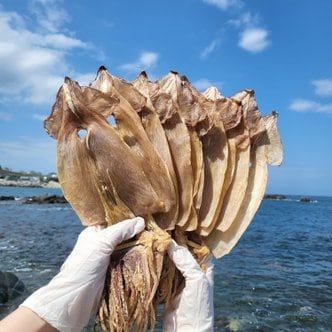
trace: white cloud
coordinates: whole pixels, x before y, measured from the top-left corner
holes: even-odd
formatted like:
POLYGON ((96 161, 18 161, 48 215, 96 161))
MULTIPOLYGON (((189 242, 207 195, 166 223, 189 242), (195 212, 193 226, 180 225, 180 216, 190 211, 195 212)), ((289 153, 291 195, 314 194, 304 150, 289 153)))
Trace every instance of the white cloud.
MULTIPOLYGON (((292 101, 289 106, 290 109, 297 112, 312 112, 323 113, 332 115, 332 102, 323 103, 308 99, 298 98, 292 101)), ((323 97, 327 97, 332 96, 332 79, 321 79, 319 80, 314 80, 310 83, 314 86, 314 93, 319 96, 323 97)))
POLYGON ((40 35, 34 36, 38 38, 38 44, 41 46, 46 46, 51 48, 55 46, 56 49, 65 50, 66 50, 77 47, 80 48, 87 48, 91 46, 87 43, 81 41, 81 40, 70 37, 63 34, 48 34, 44 35, 40 35))
POLYGON ((222 82, 211 82, 210 80, 203 78, 191 83, 193 84, 192 85, 198 90, 202 92, 208 88, 212 86, 214 86, 220 89, 222 85, 222 82))
POLYGON ((313 86, 314 84, 315 89, 315 93, 320 96, 332 96, 332 79, 323 79, 319 80, 316 80, 312 81, 313 86))
POLYGON ((302 99, 296 99, 290 104, 289 108, 293 110, 298 112, 302 112, 309 111, 315 109, 318 105, 319 104, 315 102, 310 100, 302 99))
POLYGON ((149 67, 150 67, 156 63, 158 59, 159 55, 157 53, 153 52, 143 52, 140 57, 139 62, 143 65, 149 67))
POLYGON ((228 21, 229 24, 237 28, 241 28, 246 27, 246 28, 258 26, 261 20, 259 16, 257 14, 253 15, 253 14, 249 12, 246 12, 242 14, 236 19, 232 19, 228 21))
POLYGON ((25 17, 21 16, 14 12, 10 12, 0 11, 0 99, 3 103, 7 100, 23 103, 30 103, 36 105, 51 105, 54 101, 56 92, 63 81, 63 77, 73 73, 66 59, 67 52, 76 49, 86 49, 92 46, 76 38, 58 32, 58 30, 68 19, 68 15, 62 10, 57 8, 57 1, 53 0, 33 0, 31 9, 37 17, 37 22, 36 31, 27 28, 25 22, 25 17))
POLYGON ((151 52, 145 51, 146 52, 142 52, 137 60, 131 63, 124 64, 120 66, 120 69, 125 70, 131 72, 135 72, 137 73, 143 70, 145 70, 150 68, 156 65, 157 62, 159 57, 159 54, 155 52, 151 52))
MULTIPOLYGON (((239 37, 238 46, 247 51, 253 53, 258 53, 264 50, 271 44, 268 38, 268 31, 260 26, 261 24, 261 17, 257 14, 253 14, 250 12, 245 10, 245 2, 241 0, 203 0, 203 2, 213 5, 224 11, 232 7, 237 10, 233 11, 238 17, 228 20, 227 24, 239 30, 240 32, 239 37)), ((218 45, 214 40, 201 52, 200 57, 203 59, 207 57, 218 45)))
POLYGON ((257 53, 262 51, 267 48, 270 44, 270 42, 268 39, 268 33, 265 29, 261 28, 248 28, 241 32, 240 35, 239 46, 245 50, 253 53, 257 53))
POLYGON ((203 0, 203 2, 213 5, 217 7, 222 10, 226 10, 230 8, 231 7, 242 7, 243 3, 241 0, 203 0))
POLYGON ((332 103, 324 104, 318 103, 318 105, 315 111, 317 112, 329 114, 332 114, 332 103))
POLYGON ((68 13, 57 5, 62 1, 52 0, 32 0, 30 8, 31 12, 35 15, 39 27, 49 32, 54 33, 58 32, 61 27, 70 20, 68 13))
POLYGON ((238 18, 229 20, 228 24, 240 30, 238 45, 241 48, 252 53, 258 53, 266 49, 271 43, 268 39, 268 31, 260 26, 262 20, 258 14, 253 14, 247 11, 240 14, 238 18))
POLYGON ((28 80, 31 84, 29 91, 30 92, 23 97, 23 102, 32 104, 37 105, 49 105, 54 103, 57 92, 64 80, 63 76, 58 76, 54 74, 50 74, 50 72, 47 76, 41 75, 36 73, 36 75, 28 80))
POLYGON ((332 114, 332 103, 323 104, 311 100, 303 99, 298 98, 291 102, 289 106, 290 109, 297 112, 316 112, 321 113, 332 114))
POLYGON ((18 139, 17 141, 0 141, 0 165, 4 165, 14 170, 33 170, 48 173, 56 170, 56 141, 50 138, 42 139, 39 140, 26 137, 18 139))
POLYGON ((205 59, 218 47, 220 43, 219 39, 214 39, 210 44, 201 51, 200 56, 201 59, 205 59))

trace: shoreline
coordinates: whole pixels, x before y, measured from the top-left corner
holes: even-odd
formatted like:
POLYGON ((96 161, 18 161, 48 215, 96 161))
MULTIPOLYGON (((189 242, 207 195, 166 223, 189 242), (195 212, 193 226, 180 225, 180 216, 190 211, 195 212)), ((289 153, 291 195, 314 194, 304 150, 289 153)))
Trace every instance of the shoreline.
POLYGON ((27 181, 22 181, 8 180, 0 179, 0 186, 22 187, 49 188, 62 189, 59 183, 55 181, 50 181, 46 183, 37 182, 27 181))

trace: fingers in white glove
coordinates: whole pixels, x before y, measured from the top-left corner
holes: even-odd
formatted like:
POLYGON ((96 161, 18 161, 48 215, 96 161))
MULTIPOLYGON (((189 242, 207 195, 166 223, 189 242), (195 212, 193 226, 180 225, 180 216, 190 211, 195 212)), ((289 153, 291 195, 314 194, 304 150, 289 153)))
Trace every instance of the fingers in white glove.
POLYGON ((85 228, 81 233, 75 246, 75 247, 79 247, 80 245, 92 247, 90 248, 95 247, 98 251, 102 251, 106 255, 110 255, 113 251, 117 245, 126 240, 131 238, 143 230, 145 226, 144 219, 141 217, 134 217, 136 218, 128 219, 124 220, 114 225, 105 228, 99 225, 91 226, 85 228))
POLYGON ((177 244, 173 239, 167 249, 168 254, 176 266, 186 279, 199 278, 203 275, 203 271, 201 269, 199 265, 191 254, 189 250, 186 248, 177 244))
POLYGON ((145 225, 143 217, 134 217, 136 218, 124 220, 112 226, 106 228, 101 231, 100 242, 109 247, 113 251, 118 244, 122 243, 122 242, 131 238, 137 234, 144 230, 145 225))
POLYGON ((181 294, 177 297, 174 300, 166 310, 164 317, 164 323, 163 328, 165 332, 186 331, 209 332, 213 331, 213 322, 214 318, 213 307, 213 265, 210 259, 206 263, 207 269, 205 274, 188 249, 178 245, 173 241, 168 248, 168 254, 176 266, 181 272, 185 279, 185 286, 181 294))

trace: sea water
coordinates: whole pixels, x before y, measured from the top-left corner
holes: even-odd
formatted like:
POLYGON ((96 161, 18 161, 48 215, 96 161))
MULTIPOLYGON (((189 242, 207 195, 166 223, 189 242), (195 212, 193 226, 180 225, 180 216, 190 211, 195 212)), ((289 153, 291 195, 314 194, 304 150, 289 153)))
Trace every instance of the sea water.
MULTIPOLYGON (((315 201, 311 203, 300 202, 299 197, 291 196, 289 200, 276 201, 264 200, 252 223, 231 253, 215 262, 215 280, 214 293, 215 315, 215 331, 332 331, 332 197, 310 197, 315 201)), ((18 198, 48 194, 62 194, 59 189, 0 187, 0 195, 15 196, 17 200, 0 202, 0 271, 9 271, 15 273, 26 285, 26 292, 20 297, 0 307, 0 319, 12 311, 32 292, 48 282, 58 271, 60 266, 71 250, 82 228, 78 218, 68 204, 30 205, 23 204, 18 198)), ((161 329, 159 322, 157 330, 161 329)), ((92 327, 85 330, 92 331, 92 327)))

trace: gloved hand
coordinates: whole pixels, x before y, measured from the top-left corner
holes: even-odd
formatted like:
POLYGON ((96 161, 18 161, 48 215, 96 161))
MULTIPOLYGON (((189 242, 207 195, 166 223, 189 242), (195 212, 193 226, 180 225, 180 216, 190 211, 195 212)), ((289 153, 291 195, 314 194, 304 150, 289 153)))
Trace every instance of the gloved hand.
POLYGON ((59 273, 52 279, 48 285, 39 289, 23 302, 22 306, 26 307, 33 311, 55 328, 62 332, 73 331, 81 331, 88 322, 91 316, 96 313, 99 305, 111 254, 117 245, 123 241, 132 237, 144 229, 144 220, 139 217, 123 221, 115 225, 103 229, 99 226, 92 226, 88 227, 79 235, 78 240, 73 250, 62 266, 59 273))
POLYGON ((163 329, 165 332, 182 331, 193 331, 202 332, 213 331, 214 312, 213 303, 213 265, 211 255, 205 260, 206 270, 205 274, 187 248, 177 245, 173 240, 171 244, 168 248, 168 254, 185 278, 185 286, 183 290, 174 300, 166 311, 164 317, 163 329))

